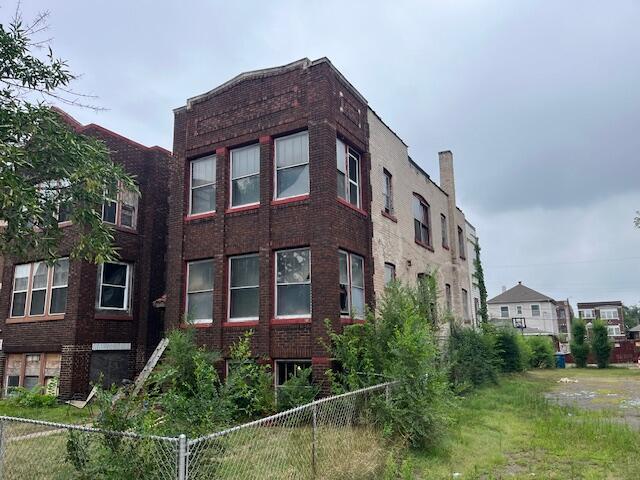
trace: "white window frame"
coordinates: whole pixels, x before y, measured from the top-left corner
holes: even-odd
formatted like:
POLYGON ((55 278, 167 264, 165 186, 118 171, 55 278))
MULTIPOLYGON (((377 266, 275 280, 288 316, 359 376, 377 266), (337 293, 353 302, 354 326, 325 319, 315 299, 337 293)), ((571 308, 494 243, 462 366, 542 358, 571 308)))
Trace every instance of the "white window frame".
POLYGON ((621 336, 622 334, 620 325, 607 325, 607 332, 608 336, 621 336))
MULTIPOLYGON (((345 198, 338 196, 338 198, 342 198, 342 200, 355 207, 360 209, 362 193, 361 186, 362 182, 361 180, 362 176, 361 169, 361 157, 360 153, 339 138, 336 139, 344 148, 343 162, 345 178, 345 198), (357 182, 351 179, 349 173, 349 159, 351 155, 357 161, 357 182), (357 204, 351 203, 351 188, 353 184, 357 189, 357 204)), ((336 152, 339 150, 336 147, 336 152)))
POLYGON ((291 319, 293 318, 308 319, 312 318, 313 306, 312 283, 312 256, 310 247, 302 247, 298 248, 283 249, 275 251, 274 261, 275 259, 274 270, 274 319, 291 319), (278 283, 277 274, 278 276, 278 255, 281 253, 296 251, 300 251, 306 249, 309 253, 309 280, 305 282, 287 283, 278 283), (278 285, 302 285, 310 284, 310 312, 307 314, 278 315, 278 285))
POLYGON ((259 253, 251 253, 249 254, 237 255, 228 257, 228 280, 227 313, 227 321, 232 322, 255 321, 259 320, 260 302, 260 284, 259 280, 260 270, 260 258, 259 253), (258 315, 251 317, 243 317, 231 318, 231 294, 232 290, 248 289, 249 288, 258 288, 258 315), (232 260, 240 258, 245 258, 247 257, 256 257, 258 260, 258 284, 254 286, 231 287, 231 281, 232 275, 231 270, 232 260))
POLYGON ((186 269, 185 290, 184 309, 185 315, 188 315, 189 307, 189 294, 198 293, 206 293, 211 292, 212 300, 212 319, 195 319, 190 323, 197 324, 209 324, 213 323, 215 300, 214 296, 215 294, 215 263, 213 258, 208 258, 206 259, 196 260, 187 262, 186 269), (191 265, 199 263, 204 263, 209 262, 213 263, 214 274, 212 282, 212 288, 210 289, 189 292, 189 272, 191 265))
POLYGON ((516 308, 516 315, 522 316, 523 314, 523 309, 522 305, 517 305, 516 308))
MULTIPOLYGON (((51 302, 53 298, 53 293, 54 289, 58 290, 63 288, 67 289, 67 302, 68 300, 68 289, 69 277, 71 265, 68 257, 64 257, 57 260, 55 264, 51 267, 49 292, 49 300, 47 310, 48 315, 52 316, 55 315, 62 315, 66 312, 58 313, 51 313, 51 302), (68 264, 67 271, 67 282, 63 285, 54 286, 53 282, 56 265, 62 260, 66 260, 68 264)), ((66 301, 65 303, 65 311, 66 309, 66 301)))
POLYGON ((612 320, 618 320, 619 318, 618 309, 616 308, 603 308, 605 309, 600 309, 600 317, 601 319, 612 320))
POLYGON ((340 311, 341 318, 348 318, 361 320, 365 318, 366 314, 366 289, 365 260, 363 256, 340 249, 338 252, 341 255, 345 255, 347 259, 347 272, 348 276, 347 293, 347 299, 348 313, 344 313, 340 311), (352 257, 357 257, 362 261, 363 277, 363 287, 353 287, 352 270, 352 257), (362 290, 362 294, 364 303, 362 316, 358 316, 353 309, 352 300, 352 289, 354 288, 362 290))
POLYGON ((309 140, 308 131, 307 130, 276 138, 274 142, 274 177, 273 181, 274 185, 273 196, 274 200, 282 200, 299 197, 308 196, 310 192, 310 170, 309 147, 309 140), (309 184, 307 186, 307 192, 293 195, 278 197, 278 171, 285 170, 291 168, 303 166, 303 164, 307 166, 309 184), (278 143, 281 141, 303 135, 307 137, 307 161, 283 167, 277 167, 278 143))
POLYGON ((229 204, 231 209, 242 208, 260 205, 260 144, 252 144, 242 147, 235 148, 230 150, 229 161, 230 162, 229 169, 230 173, 229 178, 229 204), (258 166, 258 172, 234 178, 233 173, 233 154, 243 150, 254 149, 257 148, 259 157, 258 166), (234 204, 233 193, 233 181, 256 176, 257 176, 258 178, 258 201, 238 205, 234 204))
MULTIPOLYGON (((57 319, 64 316, 66 312, 58 313, 50 313, 52 293, 53 288, 68 288, 68 283, 69 279, 67 275, 67 284, 65 287, 61 286, 53 287, 53 266, 46 265, 45 261, 37 261, 28 263, 14 265, 14 273, 12 282, 11 299, 8 317, 13 319, 18 318, 35 319, 52 317, 57 319), (45 299, 44 310, 42 314, 30 314, 33 289, 33 276, 35 272, 35 264, 45 263, 47 270, 47 283, 45 289, 45 299), (16 269, 20 266, 26 266, 29 270, 27 278, 27 286, 26 290, 15 290, 15 279, 16 269), (23 315, 13 315, 14 298, 16 293, 26 293, 25 298, 25 307, 23 315)), ((56 262, 63 260, 69 261, 69 257, 60 257, 56 262)), ((42 287, 36 290, 43 290, 42 287)))
POLYGON ((541 317, 542 315, 541 308, 540 304, 532 304, 530 308, 531 308, 531 316, 534 317, 541 317), (534 312, 534 307, 537 307, 537 311, 538 313, 537 316, 534 312))
POLYGON ((29 283, 30 287, 29 298, 28 313, 27 317, 44 317, 48 309, 47 307, 49 299, 49 289, 51 285, 50 276, 50 269, 48 265, 43 261, 32 262, 31 273, 31 277, 29 283), (37 314, 31 314, 31 306, 34 291, 44 291, 45 292, 43 309, 43 313, 37 314), (34 285, 35 275, 37 268, 40 264, 44 265, 46 269, 46 275, 45 286, 44 288, 40 287, 41 288, 34 289, 34 285))
POLYGON ((117 307, 106 307, 102 306, 102 287, 105 286, 118 288, 122 288, 122 285, 105 284, 103 283, 104 277, 104 263, 100 265, 99 269, 98 296, 98 304, 97 306, 98 310, 117 311, 129 311, 131 307, 130 290, 132 265, 128 263, 115 261, 113 262, 104 262, 106 263, 126 266, 126 279, 124 289, 124 297, 125 305, 123 308, 117 307))
POLYGON ((582 317, 580 318, 587 319, 595 319, 595 314, 594 309, 583 309, 579 310, 579 313, 582 313, 582 317), (588 312, 588 316, 587 314, 588 312))
POLYGON ((189 183, 189 216, 200 215, 204 215, 210 213, 216 212, 217 208, 217 155, 213 154, 195 159, 189 161, 190 174, 189 183), (193 195, 194 189, 201 189, 210 187, 214 186, 214 201, 216 204, 213 210, 204 211, 204 212, 193 213, 193 195), (193 165, 198 162, 211 161, 211 159, 214 163, 214 178, 212 182, 196 187, 193 186, 193 165))
POLYGON ((12 284, 11 303, 9 313, 9 318, 23 318, 27 317, 28 310, 30 306, 30 292, 32 271, 33 267, 33 263, 29 263, 25 264, 16 264, 14 267, 14 272, 12 284), (16 273, 17 267, 21 266, 25 265, 28 267, 27 280, 27 285, 26 289, 16 291, 15 289, 16 273), (13 315, 14 298, 16 293, 25 293, 25 302, 24 311, 22 315, 13 315))
POLYGON ((500 318, 509 318, 510 314, 510 309, 508 305, 503 305, 501 306, 500 307, 500 318), (505 309, 506 307, 506 315, 503 314, 503 309, 505 309))

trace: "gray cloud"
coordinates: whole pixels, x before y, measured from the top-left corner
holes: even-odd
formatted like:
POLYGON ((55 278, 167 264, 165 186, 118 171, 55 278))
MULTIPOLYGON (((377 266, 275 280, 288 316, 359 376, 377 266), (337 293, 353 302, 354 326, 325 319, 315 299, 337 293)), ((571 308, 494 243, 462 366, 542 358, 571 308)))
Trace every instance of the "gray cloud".
MULTIPOLYGON (((634 302, 640 300, 640 285, 634 284, 638 263, 600 261, 631 256, 637 251, 640 232, 631 228, 632 211, 640 207, 638 180, 640 107, 639 29, 640 3, 630 0, 608 3, 580 0, 560 2, 520 1, 394 2, 372 1, 340 2, 253 1, 235 2, 85 2, 73 0, 62 2, 27 1, 22 4, 26 19, 41 9, 51 9, 51 30, 55 51, 68 60, 74 71, 85 74, 76 84, 77 90, 98 95, 107 112, 70 109, 83 122, 97 122, 146 144, 172 145, 172 108, 182 105, 186 98, 208 90, 243 71, 286 63, 302 57, 329 57, 410 147, 412 156, 437 178, 437 150, 450 149, 454 152, 460 204, 477 227, 483 243, 491 293, 520 279, 554 296, 581 299, 610 296, 634 302), (551 263, 575 259, 595 262, 549 267, 504 268, 499 265, 551 263)), ((0 16, 4 21, 14 8, 0 9, 0 16)))

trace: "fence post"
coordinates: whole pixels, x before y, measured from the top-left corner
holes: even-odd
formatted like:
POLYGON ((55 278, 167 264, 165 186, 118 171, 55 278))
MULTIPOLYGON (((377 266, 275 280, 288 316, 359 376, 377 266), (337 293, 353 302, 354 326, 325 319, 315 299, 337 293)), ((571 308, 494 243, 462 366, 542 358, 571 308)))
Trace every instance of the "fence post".
POLYGON ((314 402, 312 409, 312 474, 313 478, 316 478, 317 460, 317 406, 314 402))
POLYGON ((179 437, 178 452, 178 480, 187 480, 187 439, 185 434, 181 434, 179 437))

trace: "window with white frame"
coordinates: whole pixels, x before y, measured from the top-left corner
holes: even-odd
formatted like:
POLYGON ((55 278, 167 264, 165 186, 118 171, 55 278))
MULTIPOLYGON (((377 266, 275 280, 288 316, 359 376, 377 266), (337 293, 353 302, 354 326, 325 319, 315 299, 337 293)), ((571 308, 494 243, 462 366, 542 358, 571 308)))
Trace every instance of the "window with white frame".
POLYGON ((516 314, 519 315, 523 315, 523 310, 521 305, 517 305, 516 308, 516 314))
POLYGON ((609 308, 611 309, 600 309, 600 318, 609 320, 610 319, 618 319, 619 317, 618 313, 618 309, 614 308, 609 308))
POLYGON ((98 308, 108 310, 117 310, 124 311, 129 309, 129 294, 130 286, 131 266, 126 263, 117 263, 105 263, 101 264, 98 272, 99 280, 99 289, 98 308))
POLYGON ((501 306, 500 308, 501 314, 501 318, 508 318, 509 316, 509 307, 507 306, 501 306))
POLYGON ((293 318, 298 317, 305 318, 311 316, 311 257, 309 248, 285 250, 276 252, 276 318, 293 318))
POLYGON ((414 230, 414 240, 422 245, 431 246, 430 215, 429 205, 418 195, 414 194, 413 199, 414 230))
POLYGON ((384 169, 383 170, 384 182, 383 187, 384 211, 389 214, 393 214, 394 210, 393 199, 393 192, 392 177, 391 173, 384 169))
POLYGON ((229 321, 256 320, 259 318, 259 255, 256 254, 238 256, 229 258, 229 321))
POLYGON ((194 215, 213 212, 216 210, 216 171, 217 157, 214 155, 208 156, 190 161, 190 201, 189 214, 194 215))
POLYGON ((308 131, 298 133, 275 139, 275 146, 276 183, 275 194, 275 198, 280 199, 304 195, 309 193, 309 158, 308 131))
POLYGON ((295 377, 303 370, 312 368, 312 365, 310 360, 275 360, 275 367, 276 375, 275 381, 277 386, 280 386, 290 379, 295 377))
POLYGON ((608 325, 607 328, 608 336, 620 336, 621 334, 621 329, 619 325, 608 325))
POLYGON ((592 309, 581 309, 580 311, 579 309, 579 314, 580 318, 587 319, 594 319, 595 317, 594 310, 592 309))
POLYGON ((56 261, 51 267, 44 262, 37 262, 15 266, 11 309, 10 317, 42 317, 47 314, 54 315, 64 314, 66 307, 66 300, 68 279, 69 263, 67 257, 56 261))
POLYGON ((533 317, 539 317, 540 315, 540 305, 536 304, 532 304, 531 307, 531 313, 533 317))
POLYGON ((231 150, 231 207, 238 207, 259 204, 260 198, 260 148, 259 144, 255 144, 249 146, 231 150))
POLYGON ((360 207, 360 157, 359 153, 339 139, 336 139, 336 146, 337 170, 338 196, 356 207, 360 207))
POLYGON ((54 213, 59 223, 67 222, 71 220, 71 214, 72 210, 71 205, 71 199, 68 193, 70 185, 69 179, 61 179, 57 180, 52 180, 44 182, 38 185, 38 192, 44 205, 45 202, 54 202, 57 206, 56 212, 54 213))
POLYGON ((102 220, 107 223, 126 228, 133 229, 137 229, 137 218, 139 198, 139 194, 124 188, 114 187, 107 190, 105 196, 105 200, 102 206, 102 220))
POLYGON ((341 316, 352 317, 358 319, 364 318, 365 304, 364 269, 364 260, 361 256, 343 251, 339 251, 340 303, 340 310, 341 316))
POLYGON ((187 263, 187 290, 185 310, 186 321, 195 324, 206 323, 211 323, 213 320, 213 303, 214 281, 214 263, 212 259, 206 259, 187 263))
POLYGON ((390 263, 385 263, 384 268, 384 278, 385 286, 389 284, 395 280, 396 278, 396 272, 395 265, 390 263))

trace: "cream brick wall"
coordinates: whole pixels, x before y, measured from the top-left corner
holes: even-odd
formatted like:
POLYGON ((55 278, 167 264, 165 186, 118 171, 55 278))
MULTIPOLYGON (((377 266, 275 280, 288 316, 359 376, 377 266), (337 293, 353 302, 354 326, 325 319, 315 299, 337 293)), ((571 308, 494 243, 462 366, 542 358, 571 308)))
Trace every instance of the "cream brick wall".
POLYGON ((467 252, 466 260, 460 259, 457 250, 457 226, 463 227, 465 242, 467 223, 462 212, 449 203, 449 196, 421 171, 409 161, 407 146, 369 109, 368 114, 370 138, 372 201, 374 276, 374 286, 377 299, 384 290, 384 263, 395 264, 397 279, 412 285, 416 284, 418 273, 437 272, 439 292, 439 303, 442 310, 445 306, 445 284, 451 284, 453 313, 458 320, 463 318, 462 289, 468 290, 469 312, 472 312, 472 290, 470 286, 469 262, 472 252, 467 252), (430 205, 433 252, 414 242, 413 193, 421 195, 430 205), (397 222, 383 216, 384 200, 383 196, 384 180, 383 168, 392 174, 394 212, 397 222), (441 233, 441 214, 446 215, 449 223, 449 249, 443 248, 441 233), (451 210, 455 221, 451 223, 451 210))

